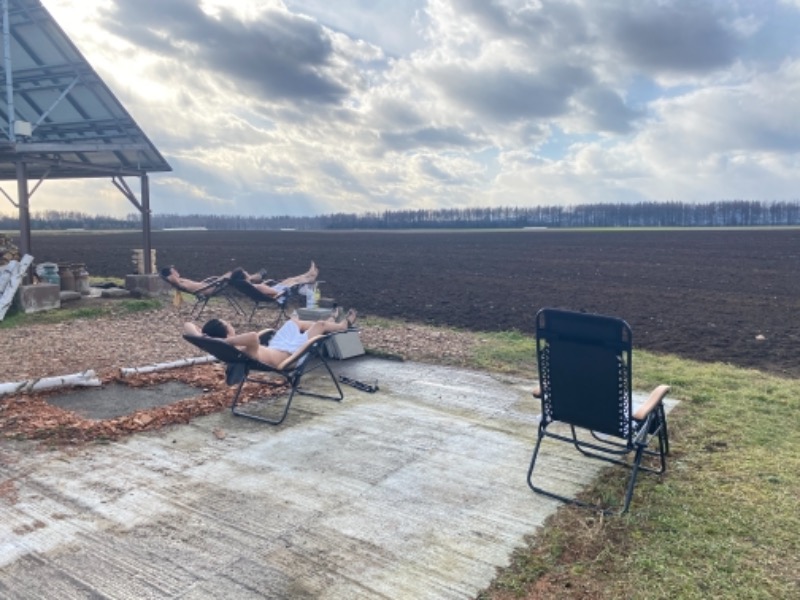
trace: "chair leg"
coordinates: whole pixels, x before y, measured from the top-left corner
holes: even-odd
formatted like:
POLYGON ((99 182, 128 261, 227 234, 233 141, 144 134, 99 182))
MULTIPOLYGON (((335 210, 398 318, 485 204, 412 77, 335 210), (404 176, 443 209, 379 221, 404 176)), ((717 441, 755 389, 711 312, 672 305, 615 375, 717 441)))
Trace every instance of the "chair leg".
MULTIPOLYGON (((578 441, 574 427, 570 438, 556 433, 550 433, 540 425, 536 443, 528 470, 527 479, 529 487, 535 492, 563 502, 599 511, 607 515, 622 515, 628 511, 634 492, 636 482, 640 471, 645 471, 655 473, 663 473, 666 467, 666 462, 663 450, 663 439, 661 435, 664 430, 659 430, 659 436, 660 452, 651 452, 660 455, 661 463, 661 470, 647 468, 641 464, 647 450, 647 443, 636 443, 632 464, 592 452, 587 452, 585 448, 586 444, 578 441), (556 440, 569 443, 585 456, 611 463, 620 465, 630 470, 629 477, 620 509, 614 510, 595 504, 587 503, 572 497, 567 497, 545 489, 533 484, 533 473, 543 437, 550 437, 556 440)), ((594 448, 594 445, 587 445, 594 448)))
POLYGON ((300 386, 302 376, 315 369, 299 369, 290 375, 280 374, 290 386, 289 394, 282 409, 276 418, 267 417, 242 410, 238 408, 238 403, 245 381, 259 382, 259 380, 245 377, 239 384, 231 404, 231 410, 233 415, 247 418, 272 425, 280 425, 286 418, 295 394, 299 394, 325 400, 341 401, 344 397, 342 390, 330 367, 323 357, 317 356, 322 365, 326 370, 337 391, 336 396, 315 393, 302 390, 300 386))

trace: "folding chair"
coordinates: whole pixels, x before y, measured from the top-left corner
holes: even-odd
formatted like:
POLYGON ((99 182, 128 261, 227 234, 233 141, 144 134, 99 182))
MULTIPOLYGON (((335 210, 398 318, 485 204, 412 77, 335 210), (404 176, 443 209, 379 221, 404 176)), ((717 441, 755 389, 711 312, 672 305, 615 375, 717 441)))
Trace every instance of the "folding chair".
MULTIPOLYGON (((299 291, 301 285, 296 285, 286 289, 284 293, 276 298, 262 292, 251 283, 244 279, 232 279, 230 282, 231 287, 239 293, 249 299, 252 303, 252 309, 248 317, 243 309, 242 312, 243 316, 247 316, 247 323, 252 323, 253 318, 257 310, 274 307, 278 309, 278 313, 274 321, 268 325, 275 328, 284 320, 288 318, 287 310, 290 300, 301 295, 299 291)), ((276 282, 267 282, 268 285, 276 282)))
POLYGON ((634 408, 632 401, 632 333, 628 323, 618 318, 546 308, 536 314, 536 348, 540 386, 533 394, 541 399, 542 410, 537 439, 527 475, 528 485, 536 492, 566 502, 597 509, 609 514, 612 510, 596 505, 592 505, 546 490, 534 483, 533 477, 542 441, 547 438, 572 444, 582 454, 629 468, 630 474, 620 515, 628 511, 639 471, 661 474, 665 472, 669 443, 663 400, 670 389, 666 384, 657 386, 643 405, 634 408), (569 425, 571 435, 551 431, 550 426, 557 423, 569 425), (642 463, 644 457, 656 457, 658 466, 653 468, 642 463), (657 441, 657 449, 649 447, 653 440, 657 441))
MULTIPOLYGON (((315 336, 277 367, 273 367, 254 359, 222 339, 184 334, 184 339, 226 364, 226 384, 237 386, 231 405, 231 411, 235 415, 278 426, 285 420, 295 394, 340 402, 344 397, 342 390, 325 358, 323 350, 324 343, 332 334, 315 336), (278 409, 276 418, 243 411, 238 405, 244 384, 248 381, 277 388, 287 384, 290 389, 282 409, 278 409), (302 376, 318 368, 324 368, 335 387, 337 395, 326 395, 308 391, 301 388, 302 376)), ((261 341, 266 344, 274 333, 273 329, 262 332, 261 341)))
POLYGON ((161 279, 167 283, 178 292, 191 295, 195 298, 195 302, 190 312, 190 316, 198 319, 211 299, 218 296, 224 297, 237 313, 242 314, 245 313, 228 291, 229 280, 220 278, 210 280, 206 285, 199 289, 192 291, 168 279, 160 274, 161 279))

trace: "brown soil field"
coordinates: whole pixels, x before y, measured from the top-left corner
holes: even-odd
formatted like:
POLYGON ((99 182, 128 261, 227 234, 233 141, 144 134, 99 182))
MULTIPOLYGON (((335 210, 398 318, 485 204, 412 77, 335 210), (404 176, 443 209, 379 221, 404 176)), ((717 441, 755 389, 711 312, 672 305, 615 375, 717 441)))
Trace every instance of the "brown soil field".
MULTIPOLYGON (((793 377, 800 375, 800 229, 775 230, 563 231, 554 230, 465 232, 309 232, 290 231, 231 232, 173 231, 152 233, 158 267, 174 264, 184 276, 198 279, 240 266, 250 271, 267 268, 269 276, 278 279, 305 271, 312 259, 319 265, 322 295, 334 298, 339 305, 357 307, 362 313, 480 331, 516 330, 531 333, 536 311, 547 306, 613 315, 626 319, 633 329, 635 347, 703 361, 724 362, 793 377)), ((32 252, 37 262, 82 262, 93 277, 120 277, 132 271, 132 248, 141 248, 142 232, 103 234, 75 233, 33 235, 32 252)))

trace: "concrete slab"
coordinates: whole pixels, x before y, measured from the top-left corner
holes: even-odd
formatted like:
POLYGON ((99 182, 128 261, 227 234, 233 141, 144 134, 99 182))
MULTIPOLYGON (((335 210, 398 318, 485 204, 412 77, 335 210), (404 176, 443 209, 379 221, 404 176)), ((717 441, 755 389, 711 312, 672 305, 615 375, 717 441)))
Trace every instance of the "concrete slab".
MULTIPOLYGON (((67 453, 34 451, 25 443, 3 441, 0 445, 0 597, 19 598, 293 598, 353 599, 364 598, 472 598, 492 581, 497 567, 508 564, 512 552, 559 504, 530 492, 524 479, 534 440, 538 406, 530 395, 531 381, 446 368, 361 357, 334 366, 351 379, 379 383, 380 391, 371 395, 345 386, 346 399, 341 404, 298 397, 284 426, 272 427, 234 417, 227 411, 155 433, 137 435, 126 440, 67 453)), ((559 479, 564 490, 578 490, 596 475, 598 467, 571 455, 555 457, 561 464, 559 479)))
POLYGON ((85 418, 95 420, 110 419, 130 414, 137 411, 172 404, 178 401, 198 396, 198 388, 176 381, 149 387, 137 388, 115 383, 96 388, 76 388, 60 394, 51 395, 48 399, 48 403, 76 413, 85 418))
POLYGON ((25 313, 33 313, 60 308, 61 304, 60 297, 60 289, 58 285, 46 283, 41 283, 34 285, 23 285, 18 288, 15 296, 16 306, 25 313))

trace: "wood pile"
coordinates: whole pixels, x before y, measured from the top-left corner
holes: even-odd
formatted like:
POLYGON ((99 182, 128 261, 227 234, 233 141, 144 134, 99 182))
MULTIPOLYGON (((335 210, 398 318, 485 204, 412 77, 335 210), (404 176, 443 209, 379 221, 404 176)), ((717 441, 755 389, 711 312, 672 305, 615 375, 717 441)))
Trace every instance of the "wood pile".
POLYGON ((8 235, 0 233, 0 265, 5 265, 13 261, 19 261, 21 257, 18 248, 12 243, 10 238, 8 235))

